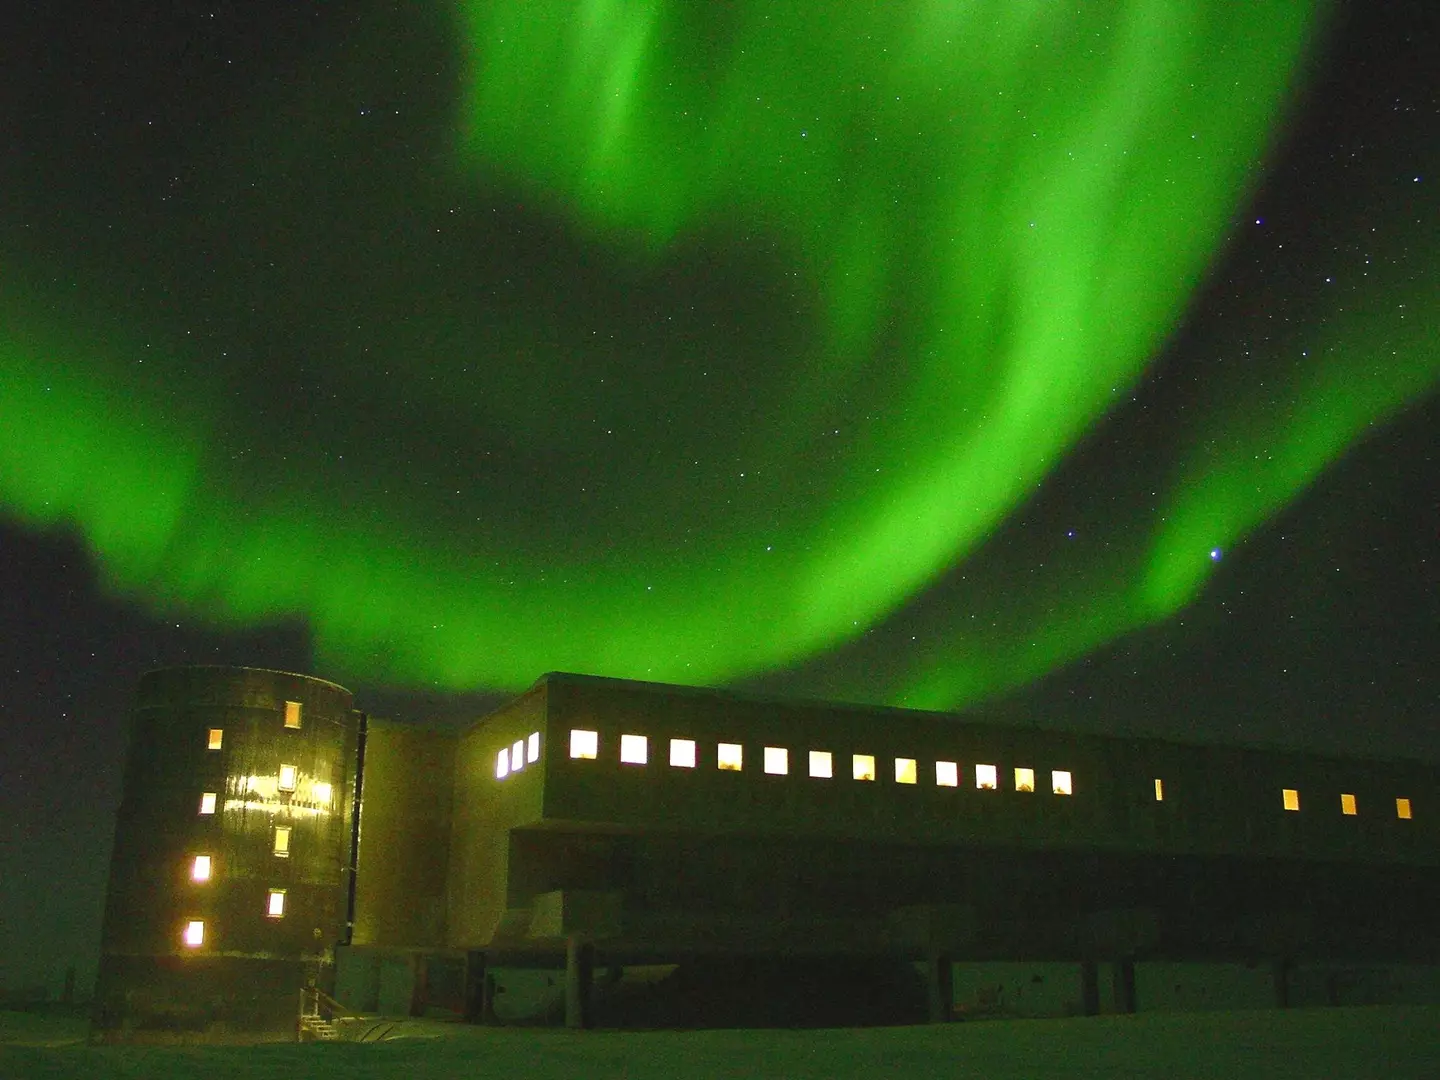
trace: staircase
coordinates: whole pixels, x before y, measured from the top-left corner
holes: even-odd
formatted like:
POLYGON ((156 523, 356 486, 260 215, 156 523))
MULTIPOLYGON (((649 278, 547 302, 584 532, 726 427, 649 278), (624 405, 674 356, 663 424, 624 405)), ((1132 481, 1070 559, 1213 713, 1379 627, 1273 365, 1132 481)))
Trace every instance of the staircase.
POLYGON ((340 1003, 315 987, 304 987, 300 992, 297 1038, 300 1042, 323 1041, 339 1041, 342 1035, 336 1021, 356 1018, 340 1003))

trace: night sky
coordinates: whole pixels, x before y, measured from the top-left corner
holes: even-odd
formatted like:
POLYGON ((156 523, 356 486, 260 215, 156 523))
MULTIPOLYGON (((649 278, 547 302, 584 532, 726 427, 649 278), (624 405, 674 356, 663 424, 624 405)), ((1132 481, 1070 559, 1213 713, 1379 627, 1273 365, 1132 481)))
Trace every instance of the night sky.
POLYGON ((130 693, 143 670, 174 663, 237 663, 312 672, 349 685, 372 712, 457 721, 551 669, 942 709, 1046 726, 1440 759, 1440 290, 1440 19, 1429 0, 1313 11, 1307 4, 1148 0, 1059 8, 993 3, 172 4, 151 12, 62 0, 0 17, 0 821, 0 987, 59 981, 67 963, 92 973, 130 693))

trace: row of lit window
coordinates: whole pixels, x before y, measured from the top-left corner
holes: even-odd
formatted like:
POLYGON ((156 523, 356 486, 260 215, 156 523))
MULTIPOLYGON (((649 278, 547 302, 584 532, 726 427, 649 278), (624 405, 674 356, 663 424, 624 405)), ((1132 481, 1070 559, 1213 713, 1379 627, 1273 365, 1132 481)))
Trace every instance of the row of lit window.
MULTIPOLYGON (((649 760, 649 737, 623 733, 620 738, 619 757, 622 764, 645 765, 649 760)), ((592 730, 574 729, 570 733, 569 756, 576 759, 597 759, 599 750, 599 734, 592 730)), ((679 768, 695 768, 698 764, 698 745, 696 740, 673 738, 669 740, 669 765, 679 768)), ((773 775, 787 775, 791 772, 790 748, 765 745, 761 757, 762 772, 773 775)), ((716 751, 716 768, 725 771, 742 771, 744 763, 743 744, 720 742, 716 751)), ((835 755, 830 751, 810 750, 807 757, 808 776, 815 778, 834 778, 835 755)), ((868 754, 851 754, 851 778, 860 781, 875 781, 878 777, 876 756, 868 754)), ((893 760, 893 774, 896 784, 917 784, 919 765, 917 759, 896 756, 893 760)), ((960 765, 953 761, 935 761, 936 786, 955 787, 960 786, 960 765)), ((975 764, 974 769, 975 787, 982 790, 999 789, 999 767, 993 764, 975 764)), ((1014 791, 1035 792, 1036 774, 1033 768, 1018 767, 1013 770, 1014 791)), ((1050 772, 1051 790, 1055 795, 1072 795, 1073 775, 1064 769, 1050 772)))
MULTIPOLYGON (((1285 811, 1300 812, 1300 797, 1298 789, 1284 788, 1282 792, 1282 804, 1285 811)), ((1340 797, 1341 813, 1346 816, 1358 816, 1357 796, 1351 793, 1342 793, 1340 797)), ((1395 802, 1396 818, 1403 820, 1411 820, 1413 816, 1411 800, 1407 798, 1396 797, 1395 802)))
POLYGON ((527 739, 518 740, 498 752, 496 764, 496 777, 502 779, 508 775, 522 770, 525 765, 538 761, 540 753, 540 733, 537 731, 530 734, 527 739))
MULTIPOLYGON (((302 707, 300 702, 292 701, 285 701, 283 715, 283 728, 290 730, 300 730, 301 726, 302 707)), ((208 728, 207 749, 217 751, 223 748, 224 729, 220 728, 208 728)))
MULTIPOLYGON (((205 943, 206 925, 203 920, 193 919, 186 921, 182 934, 182 940, 185 947, 196 948, 201 946, 205 943)), ((286 889, 271 888, 267 893, 265 912, 266 918, 279 919, 286 915, 286 889)))

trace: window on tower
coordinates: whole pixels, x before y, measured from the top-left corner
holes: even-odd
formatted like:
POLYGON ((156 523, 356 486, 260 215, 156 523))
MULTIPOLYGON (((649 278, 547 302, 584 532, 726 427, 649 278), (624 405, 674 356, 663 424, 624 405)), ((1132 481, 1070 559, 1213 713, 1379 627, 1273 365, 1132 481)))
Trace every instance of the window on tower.
POLYGON ((284 916, 286 908, 286 889, 269 889, 267 899, 267 907, 266 916, 272 918, 280 918, 284 916))
POLYGON ((284 706, 284 728, 297 731, 301 726, 301 703, 296 701, 285 701, 284 706))
POLYGON ((833 754, 829 751, 813 750, 808 753, 809 776, 813 778, 833 778, 833 754))
POLYGON ((223 741, 223 729, 219 728, 210 728, 208 732, 207 749, 213 751, 222 749, 223 741))

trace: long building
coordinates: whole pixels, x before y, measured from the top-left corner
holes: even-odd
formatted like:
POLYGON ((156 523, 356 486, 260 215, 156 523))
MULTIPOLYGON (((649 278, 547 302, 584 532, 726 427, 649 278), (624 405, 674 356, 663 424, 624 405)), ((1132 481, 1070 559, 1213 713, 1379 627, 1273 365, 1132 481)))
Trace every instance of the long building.
POLYGON ((1436 964, 1440 956, 1434 913, 1440 898, 1440 795, 1434 770, 1422 765, 1022 729, 912 710, 765 700, 708 690, 555 673, 460 732, 386 721, 354 711, 348 692, 318 679, 250 669, 186 668, 148 674, 140 684, 105 923, 95 1025, 97 1038, 294 1036, 301 988, 337 996, 352 1010, 447 1008, 476 1020, 495 1015, 496 970, 552 969, 567 1023, 591 1021, 595 971, 763 957, 797 972, 899 960, 922 972, 931 1018, 951 1016, 957 965, 1001 962, 1074 964, 1076 1012, 1110 1008, 1135 1009, 1137 962, 1240 964, 1262 971, 1276 1004, 1292 998, 1298 965, 1436 964))

